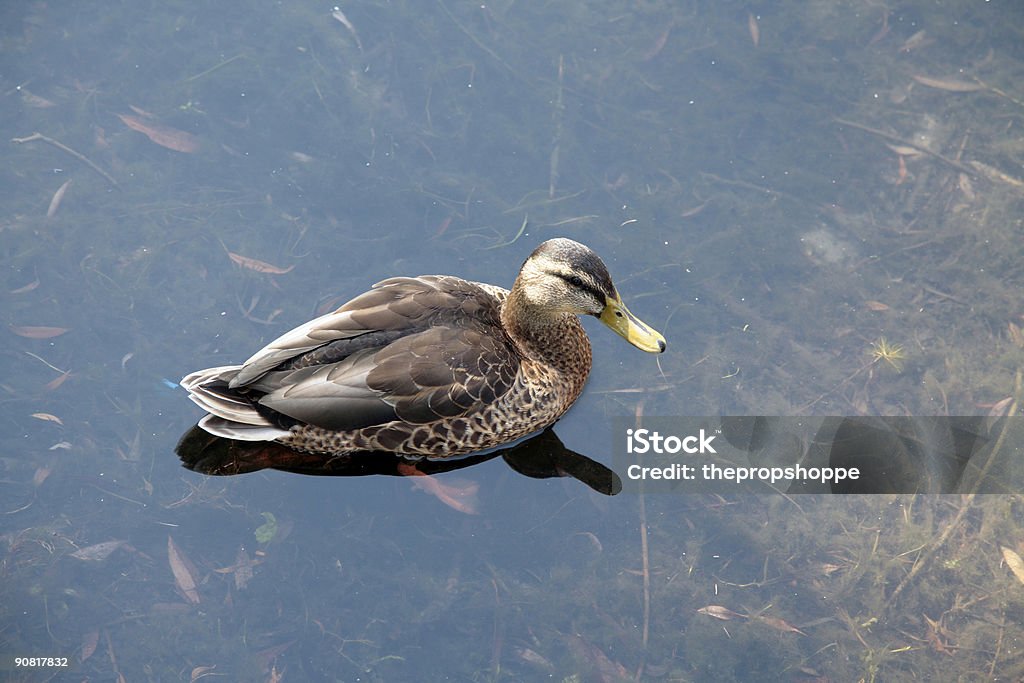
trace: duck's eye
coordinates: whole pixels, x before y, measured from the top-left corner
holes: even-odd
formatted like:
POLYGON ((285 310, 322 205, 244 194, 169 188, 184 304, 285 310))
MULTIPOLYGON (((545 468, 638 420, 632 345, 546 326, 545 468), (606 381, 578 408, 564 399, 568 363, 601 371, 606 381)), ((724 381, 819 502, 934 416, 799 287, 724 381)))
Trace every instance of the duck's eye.
POLYGON ((583 288, 584 284, 582 280, 579 276, 575 275, 570 275, 567 279, 568 282, 575 287, 579 288, 583 288))

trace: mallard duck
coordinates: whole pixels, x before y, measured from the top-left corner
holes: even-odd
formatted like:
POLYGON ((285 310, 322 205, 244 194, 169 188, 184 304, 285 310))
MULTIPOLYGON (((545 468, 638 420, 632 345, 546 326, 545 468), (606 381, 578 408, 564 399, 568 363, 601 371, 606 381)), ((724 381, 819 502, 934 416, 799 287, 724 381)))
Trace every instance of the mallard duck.
POLYGON ((258 351, 243 364, 206 369, 189 374, 181 382, 192 400, 208 412, 198 425, 213 435, 244 441, 274 441, 303 452, 341 455, 357 451, 387 451, 409 456, 446 457, 471 453, 508 443, 553 424, 579 397, 591 366, 591 347, 578 315, 594 315, 637 348, 658 354, 666 349, 664 337, 631 314, 622 301, 603 262, 589 247, 562 237, 543 242, 525 261, 511 290, 450 276, 395 277, 382 281, 338 309, 295 328, 258 351))

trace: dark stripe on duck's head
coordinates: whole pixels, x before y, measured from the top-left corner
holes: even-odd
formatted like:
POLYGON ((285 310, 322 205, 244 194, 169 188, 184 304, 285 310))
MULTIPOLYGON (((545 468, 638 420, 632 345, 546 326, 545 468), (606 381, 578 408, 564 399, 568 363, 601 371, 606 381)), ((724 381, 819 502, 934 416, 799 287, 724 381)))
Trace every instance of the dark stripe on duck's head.
POLYGON ((536 248, 527 261, 541 261, 546 271, 562 279, 573 286, 588 292, 602 302, 606 297, 615 298, 616 292, 609 273, 602 259, 587 246, 566 238, 555 238, 544 242, 536 248))

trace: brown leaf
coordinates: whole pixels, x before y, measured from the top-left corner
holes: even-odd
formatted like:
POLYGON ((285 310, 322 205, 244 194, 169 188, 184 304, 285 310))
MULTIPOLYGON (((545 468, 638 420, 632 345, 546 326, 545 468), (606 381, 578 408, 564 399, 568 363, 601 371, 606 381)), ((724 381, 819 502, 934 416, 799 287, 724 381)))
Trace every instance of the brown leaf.
POLYGON ((85 561, 99 562, 104 560, 108 557, 116 550, 126 545, 126 541, 122 540, 112 540, 85 547, 71 554, 71 557, 85 561))
POLYGON ((79 657, 80 663, 85 661, 94 654, 98 644, 99 636, 99 632, 96 630, 92 630, 83 635, 81 651, 79 657))
POLYGON ((46 216, 48 218, 52 218, 57 212, 65 194, 72 182, 72 180, 68 178, 58 189, 53 196, 49 205, 46 216))
POLYGON ((515 653, 521 660, 536 667, 546 670, 551 671, 555 669, 554 665, 547 659, 533 650, 528 648, 516 648, 515 653))
POLYGON ((590 681, 596 681, 600 683, 622 683, 633 680, 629 673, 622 664, 608 657, 601 648, 597 647, 578 635, 569 637, 569 645, 571 653, 580 665, 588 664, 591 669, 583 679, 590 681))
POLYGON ((230 259, 235 263, 242 267, 250 269, 261 273, 276 274, 281 275, 289 272, 296 266, 292 265, 287 268, 282 268, 263 261, 237 254, 232 252, 228 252, 230 259))
POLYGON ((130 128, 144 134, 153 142, 159 145, 172 150, 185 153, 193 153, 199 150, 200 145, 198 138, 191 134, 159 123, 143 121, 140 117, 124 114, 118 114, 119 118, 130 128))
POLYGON ((31 291, 35 289, 41 284, 38 277, 32 282, 28 283, 28 284, 13 290, 10 290, 9 294, 18 294, 25 293, 31 291))
POLYGON ((211 666, 198 666, 194 667, 191 673, 190 681, 193 683, 199 679, 204 677, 212 672, 216 667, 216 664, 211 666))
POLYGON ((1000 546, 1004 560, 1016 578, 1022 583, 1024 583, 1024 561, 1018 553, 1011 549, 1005 546, 1000 546))
POLYGON ((71 375, 71 371, 66 371, 54 379, 47 383, 44 387, 46 390, 51 391, 56 389, 60 387, 71 375))
POLYGON ((770 627, 783 632, 796 633, 802 635, 807 635, 781 618, 765 616, 757 616, 756 620, 769 626, 770 627))
POLYGON ((38 467, 33 476, 33 485, 37 487, 41 485, 49 476, 52 472, 52 469, 47 467, 38 467))
POLYGON ((974 82, 968 82, 949 79, 940 79, 923 76, 913 75, 914 80, 925 86, 951 92, 959 92, 961 93, 974 92, 985 89, 985 86, 979 84, 974 82))
POLYGON ((745 616, 722 606, 714 605, 710 605, 696 610, 699 614, 703 614, 715 618, 722 620, 731 620, 737 618, 745 618, 745 616))
POLYGON ((190 568, 190 563, 174 542, 172 537, 168 536, 168 555, 170 567, 174 576, 176 585, 190 604, 200 604, 200 598, 197 588, 197 583, 193 573, 190 568))
POLYGON ((35 339, 43 339, 56 337, 64 334, 69 331, 69 328, 42 326, 12 326, 9 327, 13 333, 23 337, 35 339))
POLYGON ((919 156, 923 153, 918 149, 913 147, 902 145, 895 145, 886 143, 886 146, 899 156, 914 157, 919 156))
POLYGON ((33 413, 31 417, 42 420, 54 422, 60 425, 64 425, 62 421, 59 417, 48 413, 41 413, 33 413))
POLYGON ((872 300, 865 301, 865 307, 872 311, 881 312, 890 310, 890 307, 888 305, 881 302, 872 300))
POLYGON ((234 581, 236 589, 243 590, 254 575, 253 568, 261 563, 259 560, 253 561, 243 547, 240 547, 236 556, 236 560, 234 565, 224 568, 214 569, 215 573, 225 574, 230 573, 234 575, 234 581))
POLYGON ((21 91, 21 97, 23 102, 28 106, 42 109, 56 106, 55 103, 43 97, 33 94, 22 88, 21 91))
POLYGON ((156 115, 148 111, 134 105, 129 105, 130 109, 141 117, 149 119, 156 119, 156 115))
POLYGON ((759 26, 756 18, 753 13, 748 13, 748 30, 754 47, 757 48, 759 44, 760 34, 759 26))

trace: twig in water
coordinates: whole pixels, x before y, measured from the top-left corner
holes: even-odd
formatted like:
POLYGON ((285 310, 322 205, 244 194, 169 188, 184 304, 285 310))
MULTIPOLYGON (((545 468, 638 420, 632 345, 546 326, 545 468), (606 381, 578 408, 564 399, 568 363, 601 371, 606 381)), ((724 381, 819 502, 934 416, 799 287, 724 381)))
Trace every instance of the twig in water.
POLYGON ((74 157, 87 165, 102 176, 116 188, 120 189, 118 182, 109 174, 89 159, 82 154, 54 139, 37 132, 22 138, 12 138, 12 143, 21 144, 38 140, 45 142, 57 148, 74 157))
POLYGON ((927 148, 884 131, 851 121, 836 117, 832 119, 837 123, 860 130, 887 139, 900 145, 910 147, 926 155, 936 159, 972 177, 977 177, 978 173, 976 169, 942 155, 927 148))

